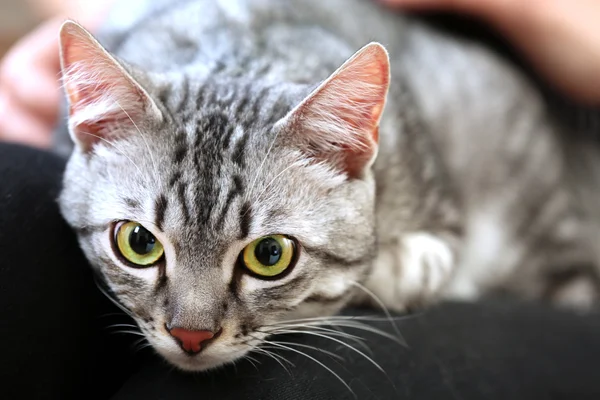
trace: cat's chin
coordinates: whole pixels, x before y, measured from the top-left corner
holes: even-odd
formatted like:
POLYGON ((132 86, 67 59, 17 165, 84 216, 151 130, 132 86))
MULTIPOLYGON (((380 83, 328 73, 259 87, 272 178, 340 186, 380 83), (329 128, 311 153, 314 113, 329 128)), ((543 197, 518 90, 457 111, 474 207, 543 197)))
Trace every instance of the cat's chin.
POLYGON ((235 361, 243 357, 248 351, 241 351, 235 352, 225 355, 212 355, 208 352, 203 354, 203 352, 195 356, 190 356, 184 353, 163 352, 159 351, 159 354, 175 367, 186 372, 199 372, 217 368, 235 361))

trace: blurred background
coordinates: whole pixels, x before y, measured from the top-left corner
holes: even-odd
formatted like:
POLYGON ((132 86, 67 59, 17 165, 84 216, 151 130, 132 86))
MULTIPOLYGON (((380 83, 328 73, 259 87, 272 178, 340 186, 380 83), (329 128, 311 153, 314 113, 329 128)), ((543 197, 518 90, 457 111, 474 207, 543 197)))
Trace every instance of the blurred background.
MULTIPOLYGON (((0 57, 4 54, 13 43, 43 20, 58 13, 67 5, 71 3, 76 3, 81 0, 0 0, 0 57)), ((100 3, 105 0, 90 0, 86 6, 93 4, 92 2, 100 3)), ((93 10, 94 7, 87 7, 93 10)))
POLYGON ((97 13, 103 11, 107 8, 105 4, 108 0, 0 0, 0 58, 8 49, 12 44, 42 21, 50 17, 64 14, 65 10, 69 10, 70 15, 64 15, 64 17, 74 17, 85 25, 86 20, 87 21, 96 19, 97 13))
POLYGON ((0 57, 4 54, 9 47, 13 43, 21 36, 26 33, 38 23, 43 17, 47 11, 38 7, 35 1, 31 0, 0 0, 0 57))

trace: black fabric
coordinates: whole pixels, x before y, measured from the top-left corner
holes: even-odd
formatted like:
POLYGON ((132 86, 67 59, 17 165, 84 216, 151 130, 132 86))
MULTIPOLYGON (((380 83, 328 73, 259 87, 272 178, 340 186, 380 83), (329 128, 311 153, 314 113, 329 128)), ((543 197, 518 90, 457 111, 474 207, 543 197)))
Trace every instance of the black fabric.
MULTIPOLYGON (((107 399, 119 388, 113 399, 349 399, 356 398, 332 374, 306 357, 288 351, 278 352, 296 365, 286 370, 272 359, 253 355, 261 364, 256 368, 246 360, 205 374, 180 373, 157 357, 148 349, 136 354, 130 351, 131 344, 136 338, 109 334, 106 328, 109 324, 130 322, 99 293, 73 235, 60 217, 55 200, 59 189, 63 162, 47 153, 12 145, 0 144, 0 251, 2 255, 0 266, 0 399, 107 399)), ((349 385, 357 399, 600 399, 600 314, 578 315, 540 305, 498 301, 476 304, 444 304, 421 315, 407 317, 397 323, 408 344, 408 348, 369 332, 346 330, 367 338, 370 352, 361 347, 356 348, 366 353, 386 371, 387 377, 362 356, 333 341, 308 335, 281 337, 274 339, 313 346, 335 353, 345 358, 344 363, 313 350, 301 349, 333 370, 349 385)), ((367 323, 390 333, 394 332, 390 324, 384 321, 367 323)), ((349 314, 361 316, 375 313, 371 310, 351 310, 349 314)))
MULTIPOLYGON (((115 399, 261 399, 406 399, 419 400, 442 399, 525 399, 600 399, 600 315, 579 316, 572 313, 556 311, 540 305, 490 301, 484 304, 444 304, 422 315, 402 320, 398 325, 410 348, 405 348, 389 340, 367 332, 360 332, 368 341, 372 357, 387 373, 387 377, 362 356, 329 340, 308 336, 282 337, 278 340, 297 342, 328 350, 345 357, 346 361, 339 363, 329 356, 310 350, 302 349, 335 371, 354 390, 354 395, 326 370, 307 358, 287 351, 279 352, 295 364, 286 371, 275 360, 254 355, 261 363, 258 370, 249 362, 245 361, 209 374, 186 375, 175 372, 163 363, 155 362, 131 378, 115 399)), ((388 323, 373 324, 393 334, 388 323)), ((353 310, 353 315, 364 315, 365 311, 353 310)))
POLYGON ((0 399, 67 399, 74 398, 103 399, 119 387, 126 374, 131 372, 131 358, 126 356, 130 347, 128 339, 109 334, 105 327, 112 323, 127 321, 122 317, 107 314, 115 313, 115 308, 99 294, 92 278, 92 273, 79 249, 75 238, 59 214, 56 201, 65 162, 49 154, 24 147, 0 143, 0 399))

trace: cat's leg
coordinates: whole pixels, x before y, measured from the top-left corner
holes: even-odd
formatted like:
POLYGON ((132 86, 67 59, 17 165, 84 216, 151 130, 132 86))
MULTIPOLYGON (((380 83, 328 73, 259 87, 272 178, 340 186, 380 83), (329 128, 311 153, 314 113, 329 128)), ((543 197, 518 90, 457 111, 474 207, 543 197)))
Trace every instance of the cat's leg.
POLYGON ((579 309, 588 309, 600 300, 600 270, 594 256, 594 249, 589 248, 586 238, 586 225, 579 215, 575 213, 568 202, 556 201, 535 204, 538 214, 531 210, 526 210, 525 215, 533 215, 526 225, 522 224, 523 218, 512 218, 520 212, 517 206, 506 208, 502 213, 482 212, 471 216, 470 223, 466 223, 464 239, 459 267, 445 286, 441 297, 445 299, 473 300, 489 293, 498 292, 526 299, 540 299, 556 305, 579 309))
POLYGON ((374 263, 373 269, 367 282, 367 286, 388 308, 398 311, 417 309, 438 299, 444 286, 449 280, 455 268, 457 257, 456 251, 458 240, 455 234, 438 232, 418 231, 403 234, 395 240, 380 245, 378 256, 374 263))

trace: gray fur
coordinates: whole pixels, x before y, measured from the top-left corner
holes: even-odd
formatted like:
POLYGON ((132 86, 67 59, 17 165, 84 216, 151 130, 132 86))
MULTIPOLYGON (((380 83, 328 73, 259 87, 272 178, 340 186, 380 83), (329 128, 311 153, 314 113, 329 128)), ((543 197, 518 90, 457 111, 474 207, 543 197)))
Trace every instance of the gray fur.
POLYGON ((150 342, 168 360, 183 369, 202 370, 239 358, 263 340, 265 328, 285 319, 332 315, 350 301, 367 301, 363 284, 393 309, 413 308, 446 297, 474 298, 499 289, 534 298, 547 296, 555 275, 576 264, 595 274, 591 256, 581 240, 582 228, 563 178, 563 160, 554 128, 538 94, 516 71, 478 45, 441 35, 409 19, 386 12, 368 1, 329 0, 171 1, 118 2, 99 40, 124 63, 166 116, 161 123, 151 120, 112 145, 100 143, 90 155, 75 149, 67 167, 60 203, 64 217, 77 230, 82 249, 123 305, 129 309, 150 342), (372 40, 380 41, 390 52, 392 81, 381 126, 379 154, 371 173, 360 179, 346 179, 332 170, 308 161, 291 132, 276 123, 357 50, 372 40), (156 228, 167 252, 166 266, 155 269, 148 281, 117 264, 109 244, 112 222, 131 219, 156 228), (259 281, 235 268, 237 255, 248 241, 274 232, 296 237, 303 247, 294 272, 281 280, 259 281), (191 329, 224 329, 221 337, 195 358, 182 354, 163 326, 173 323, 191 329))

